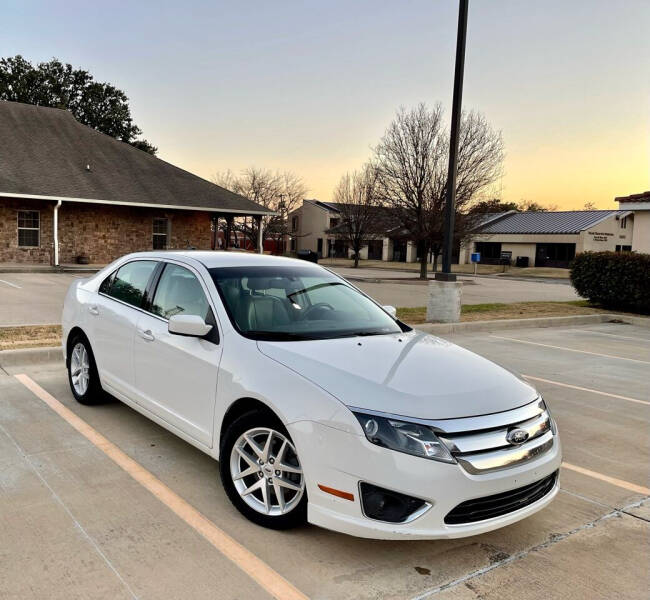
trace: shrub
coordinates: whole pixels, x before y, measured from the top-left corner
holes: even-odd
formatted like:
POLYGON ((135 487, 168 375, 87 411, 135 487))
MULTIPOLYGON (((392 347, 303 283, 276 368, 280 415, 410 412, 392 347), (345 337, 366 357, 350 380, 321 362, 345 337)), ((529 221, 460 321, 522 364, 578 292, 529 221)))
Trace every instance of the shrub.
POLYGON ((572 264, 570 276, 574 287, 579 294, 592 302, 608 308, 646 313, 650 313, 650 255, 630 252, 586 252, 577 255, 572 264))

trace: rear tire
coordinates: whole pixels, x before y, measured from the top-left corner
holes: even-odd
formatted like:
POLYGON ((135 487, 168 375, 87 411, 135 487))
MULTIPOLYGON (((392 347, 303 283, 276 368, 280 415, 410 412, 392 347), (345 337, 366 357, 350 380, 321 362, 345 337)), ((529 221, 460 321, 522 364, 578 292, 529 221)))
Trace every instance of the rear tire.
POLYGON ((307 498, 304 475, 293 443, 286 429, 277 417, 270 412, 255 410, 238 417, 226 430, 222 439, 219 464, 222 483, 229 498, 235 507, 249 520, 264 527, 278 530, 292 528, 306 524, 307 518, 307 498))
POLYGON ((71 340, 67 359, 69 384, 73 395, 78 402, 85 405, 94 405, 104 402, 104 393, 101 387, 95 360, 91 347, 86 337, 78 332, 71 340))

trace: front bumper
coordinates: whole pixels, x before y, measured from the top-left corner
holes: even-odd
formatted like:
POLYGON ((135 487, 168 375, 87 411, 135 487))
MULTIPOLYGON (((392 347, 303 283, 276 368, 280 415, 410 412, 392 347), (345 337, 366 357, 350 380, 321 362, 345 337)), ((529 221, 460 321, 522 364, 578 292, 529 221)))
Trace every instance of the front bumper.
POLYGON ((511 524, 536 512, 551 502, 559 490, 559 478, 551 491, 539 500, 525 507, 502 516, 472 523, 455 525, 445 524, 444 517, 457 505, 467 500, 496 494, 524 486, 544 478, 559 469, 561 461, 561 449, 559 437, 555 435, 551 449, 530 462, 506 469, 477 475, 468 473, 460 465, 437 462, 371 445, 364 436, 349 433, 310 421, 302 421, 288 425, 289 431, 296 445, 304 470, 308 496, 308 521, 328 529, 361 537, 380 539, 426 539, 462 537, 479 534, 511 524), (413 520, 403 523, 386 523, 363 516, 358 485, 360 481, 419 498, 431 504, 430 508, 413 520), (354 501, 337 497, 320 490, 319 484, 354 494, 354 501))

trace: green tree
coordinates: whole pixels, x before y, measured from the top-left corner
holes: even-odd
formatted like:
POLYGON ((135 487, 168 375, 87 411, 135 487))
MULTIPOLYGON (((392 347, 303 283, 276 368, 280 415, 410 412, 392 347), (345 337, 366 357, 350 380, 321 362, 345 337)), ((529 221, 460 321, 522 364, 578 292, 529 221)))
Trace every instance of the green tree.
POLYGON ((69 110, 79 122, 108 135, 154 155, 158 149, 143 139, 135 139, 143 133, 138 126, 133 123, 126 94, 121 90, 108 83, 98 83, 88 71, 73 68, 71 64, 64 64, 55 58, 48 62, 42 62, 35 66, 20 55, 0 59, 0 100, 19 102, 69 110))

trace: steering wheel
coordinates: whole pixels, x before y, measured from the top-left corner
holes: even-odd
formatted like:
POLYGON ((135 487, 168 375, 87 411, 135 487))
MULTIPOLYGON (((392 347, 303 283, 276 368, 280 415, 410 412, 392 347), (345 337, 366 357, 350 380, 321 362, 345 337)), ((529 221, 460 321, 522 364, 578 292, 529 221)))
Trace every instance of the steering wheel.
POLYGON ((329 311, 335 311, 335 308, 330 304, 326 302, 319 302, 309 307, 305 312, 303 316, 303 320, 308 320, 310 316, 315 310, 320 309, 325 309, 329 311))

